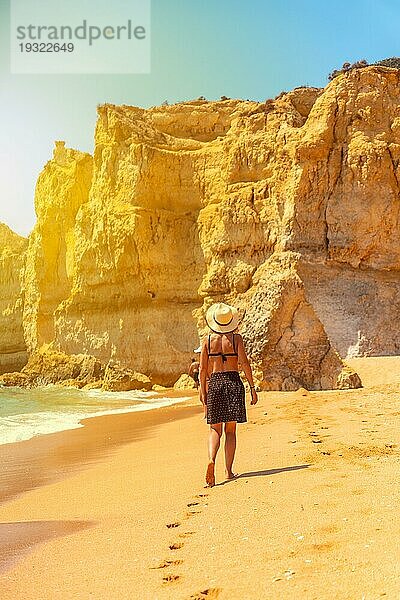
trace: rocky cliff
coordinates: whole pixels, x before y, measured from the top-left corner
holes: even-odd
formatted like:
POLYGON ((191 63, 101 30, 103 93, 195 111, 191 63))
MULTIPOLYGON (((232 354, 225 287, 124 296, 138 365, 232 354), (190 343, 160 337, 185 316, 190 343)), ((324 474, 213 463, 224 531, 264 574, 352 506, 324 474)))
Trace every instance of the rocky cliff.
POLYGON ((24 331, 28 352, 31 353, 45 344, 56 340, 57 334, 56 330, 57 314, 66 299, 71 295, 76 276, 76 222, 79 209, 87 202, 92 179, 93 159, 89 154, 66 148, 64 142, 56 141, 52 159, 46 164, 37 181, 35 193, 35 209, 37 221, 29 237, 24 283, 25 292, 23 321, 24 331))
POLYGON ((28 240, 14 233, 7 225, 0 223, 0 374, 11 371, 16 371, 23 367, 27 360, 27 350, 22 327, 23 300, 22 287, 28 240))
POLYGON ((23 321, 24 339, 30 355, 46 344, 66 354, 91 354, 103 363, 112 361, 148 375, 154 383, 172 384, 186 368, 198 339, 206 332, 203 313, 212 302, 226 300, 246 311, 241 329, 259 382, 264 389, 320 389, 360 385, 359 381, 343 364, 340 357, 399 353, 400 339, 395 325, 400 306, 399 171, 400 149, 400 103, 399 70, 381 66, 372 66, 341 74, 324 88, 299 88, 262 103, 236 100, 209 102, 200 100, 147 109, 106 104, 99 107, 93 158, 57 142, 54 155, 39 176, 35 199, 37 222, 29 239, 24 280, 23 321))

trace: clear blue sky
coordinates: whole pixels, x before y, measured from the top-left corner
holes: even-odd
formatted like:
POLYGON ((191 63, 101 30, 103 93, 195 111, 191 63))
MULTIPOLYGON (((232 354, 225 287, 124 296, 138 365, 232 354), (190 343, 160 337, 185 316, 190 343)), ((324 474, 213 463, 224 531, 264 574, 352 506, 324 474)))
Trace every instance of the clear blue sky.
POLYGON ((34 187, 38 174, 52 154, 54 140, 63 138, 68 146, 92 153, 97 104, 105 102, 136 105, 144 107, 160 104, 166 99, 170 102, 192 99, 202 95, 209 99, 218 99, 221 95, 261 101, 301 85, 326 86, 330 72, 344 63, 364 59, 371 63, 384 58, 400 55, 399 43, 400 4, 392 0, 338 0, 331 4, 314 0, 247 0, 151 0, 152 67, 149 75, 10 75, 9 56, 9 0, 0 0, 0 109, 1 127, 0 150, 0 220, 22 235, 28 235, 34 224, 34 187))

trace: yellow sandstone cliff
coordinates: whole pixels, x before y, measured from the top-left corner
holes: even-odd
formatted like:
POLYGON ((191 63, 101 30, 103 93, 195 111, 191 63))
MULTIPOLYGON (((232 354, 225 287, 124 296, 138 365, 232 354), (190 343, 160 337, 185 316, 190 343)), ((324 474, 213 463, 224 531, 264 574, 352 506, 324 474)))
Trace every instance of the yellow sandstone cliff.
POLYGON ((360 386, 360 379, 340 360, 349 356, 399 353, 400 339, 395 325, 400 299, 399 181, 400 139, 400 73, 394 68, 371 66, 341 74, 324 88, 299 88, 262 103, 241 100, 193 101, 146 109, 105 104, 98 108, 94 156, 69 149, 57 141, 54 156, 39 176, 35 199, 37 222, 29 238, 24 283, 23 331, 29 355, 47 346, 69 355, 89 354, 105 365, 109 362, 148 375, 153 383, 171 385, 186 368, 192 351, 206 331, 203 315, 209 304, 220 300, 234 303, 246 312, 241 328, 258 381, 262 389, 322 389, 360 386))
POLYGON ((12 231, 7 225, 0 223, 0 374, 11 371, 16 371, 23 367, 27 360, 27 351, 23 333, 22 322, 23 303, 22 286, 24 265, 26 258, 26 251, 28 244, 28 240, 12 231))
POLYGON ((29 353, 56 339, 56 314, 64 300, 70 296, 76 275, 76 222, 78 211, 87 200, 92 179, 93 163, 92 155, 65 148, 64 142, 58 141, 55 146, 53 157, 45 166, 37 181, 35 195, 35 209, 37 221, 29 237, 25 274, 25 294, 23 323, 26 342, 29 353))

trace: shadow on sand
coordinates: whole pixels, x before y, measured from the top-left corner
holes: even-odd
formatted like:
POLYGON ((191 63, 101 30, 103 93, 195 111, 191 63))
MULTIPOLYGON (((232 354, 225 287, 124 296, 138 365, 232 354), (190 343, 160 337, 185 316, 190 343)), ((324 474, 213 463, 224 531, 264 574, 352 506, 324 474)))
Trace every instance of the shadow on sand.
POLYGON ((224 485, 233 481, 237 481, 237 480, 250 477, 263 476, 268 476, 276 474, 283 472, 292 471, 308 468, 311 464, 305 464, 303 465, 297 465, 279 468, 257 471, 252 471, 240 473, 238 476, 231 480, 226 480, 216 484, 214 487, 224 485))

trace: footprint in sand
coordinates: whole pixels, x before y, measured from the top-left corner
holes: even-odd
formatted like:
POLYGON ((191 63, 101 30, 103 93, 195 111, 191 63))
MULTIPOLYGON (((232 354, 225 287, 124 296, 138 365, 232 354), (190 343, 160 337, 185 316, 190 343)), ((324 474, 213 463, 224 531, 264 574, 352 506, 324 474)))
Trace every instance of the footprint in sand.
POLYGON ((177 560, 165 560, 162 562, 156 567, 150 567, 150 569, 159 569, 171 566, 172 565, 177 565, 182 563, 184 561, 179 559, 177 560))
POLYGON ((355 490, 351 490, 351 494, 356 495, 361 495, 365 493, 365 490, 363 489, 353 489, 355 490))
MULTIPOLYGON (((202 511, 202 507, 199 502, 191 502, 186 505, 191 509, 186 512, 185 518, 188 518, 196 514, 200 514, 202 511)), ((207 504, 202 505, 207 507, 207 504)))
POLYGON ((195 534, 195 532, 194 531, 190 531, 188 532, 184 532, 178 535, 180 536, 178 537, 185 538, 191 535, 195 534))
MULTIPOLYGON (((194 501, 187 504, 187 507, 196 507, 200 510, 190 510, 186 512, 183 518, 183 519, 187 519, 191 517, 196 514, 201 514, 201 509, 200 502, 199 502, 194 501)), ((208 493, 204 493, 204 494, 201 493, 194 496, 197 498, 204 498, 208 496, 209 495, 208 493)))
POLYGON ((180 526, 180 522, 176 522, 172 523, 166 524, 166 527, 169 528, 174 528, 180 526))
POLYGON ((221 591, 222 591, 221 588, 208 588, 200 592, 194 594, 190 596, 190 600, 213 600, 217 599, 221 591))
POLYGON ((184 517, 186 519, 187 519, 197 514, 199 514, 202 512, 199 510, 195 511, 187 511, 184 517))
POLYGON ((166 584, 173 583, 177 582, 180 578, 180 576, 178 575, 172 574, 168 574, 163 577, 163 583, 166 584))
POLYGON ((317 544, 312 544, 311 546, 312 550, 313 550, 319 553, 319 552, 328 551, 332 550, 335 544, 334 542, 325 542, 317 544))
POLYGON ((174 543, 170 545, 169 544, 169 549, 174 550, 182 548, 184 544, 179 542, 175 543, 174 543))

